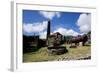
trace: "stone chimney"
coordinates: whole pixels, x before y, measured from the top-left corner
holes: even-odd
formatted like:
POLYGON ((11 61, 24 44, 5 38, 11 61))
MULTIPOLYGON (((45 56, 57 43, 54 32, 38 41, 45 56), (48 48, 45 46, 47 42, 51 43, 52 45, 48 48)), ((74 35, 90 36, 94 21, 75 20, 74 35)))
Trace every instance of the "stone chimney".
POLYGON ((47 29, 47 34, 46 43, 47 47, 49 43, 48 39, 50 35, 50 19, 48 22, 47 29))
POLYGON ((50 20, 48 21, 47 30, 47 40, 49 35, 50 37, 50 20))

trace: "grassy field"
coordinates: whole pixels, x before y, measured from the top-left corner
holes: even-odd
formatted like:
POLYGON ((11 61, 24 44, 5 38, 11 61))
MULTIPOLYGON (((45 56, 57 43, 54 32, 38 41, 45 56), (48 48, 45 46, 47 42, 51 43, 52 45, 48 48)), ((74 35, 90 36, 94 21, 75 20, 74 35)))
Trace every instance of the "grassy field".
POLYGON ((76 48, 69 48, 69 45, 64 45, 66 44, 62 45, 67 47, 66 48, 68 49, 68 52, 64 54, 60 55, 54 55, 48 54, 48 52, 47 47, 40 48, 39 50, 35 52, 27 53, 23 54, 23 62, 26 62, 24 63, 29 62, 36 62, 49 61, 58 61, 71 60, 77 60, 89 57, 90 55, 91 57, 91 46, 79 46, 76 48))

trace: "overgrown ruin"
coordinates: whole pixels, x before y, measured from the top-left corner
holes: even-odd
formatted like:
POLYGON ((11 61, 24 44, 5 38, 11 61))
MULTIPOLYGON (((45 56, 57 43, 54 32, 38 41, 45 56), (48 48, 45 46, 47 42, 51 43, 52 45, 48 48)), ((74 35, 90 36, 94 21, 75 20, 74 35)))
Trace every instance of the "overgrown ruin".
POLYGON ((68 51, 65 46, 61 46, 62 43, 64 39, 63 35, 62 35, 58 32, 51 34, 50 33, 50 21, 48 21, 47 32, 47 41, 48 53, 56 55, 64 54, 64 53, 68 52, 68 51))

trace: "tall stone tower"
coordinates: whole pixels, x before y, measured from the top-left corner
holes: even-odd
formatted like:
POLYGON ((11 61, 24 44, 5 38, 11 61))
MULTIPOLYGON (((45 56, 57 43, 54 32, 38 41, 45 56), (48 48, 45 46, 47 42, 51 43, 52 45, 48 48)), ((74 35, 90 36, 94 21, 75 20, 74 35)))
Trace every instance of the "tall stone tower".
POLYGON ((48 21, 47 30, 47 38, 48 40, 48 36, 50 35, 50 20, 48 21))
POLYGON ((48 21, 47 30, 47 36, 46 40, 47 39, 46 43, 47 47, 49 44, 49 40, 48 39, 50 35, 50 20, 48 21))

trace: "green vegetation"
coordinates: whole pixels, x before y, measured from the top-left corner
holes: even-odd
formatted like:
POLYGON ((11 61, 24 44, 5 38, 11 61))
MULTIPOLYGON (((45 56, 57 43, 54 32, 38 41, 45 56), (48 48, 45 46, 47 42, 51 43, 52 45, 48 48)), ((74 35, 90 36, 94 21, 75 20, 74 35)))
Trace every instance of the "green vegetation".
POLYGON ((23 62, 36 62, 49 61, 57 61, 70 60, 77 60, 81 58, 85 58, 86 57, 91 56, 91 47, 89 46, 79 46, 76 48, 69 48, 69 45, 64 44, 64 45, 61 46, 66 46, 67 49, 68 47, 68 52, 64 54, 60 55, 52 55, 48 53, 47 47, 43 47, 38 50, 39 51, 28 53, 24 53, 23 56, 23 62))

